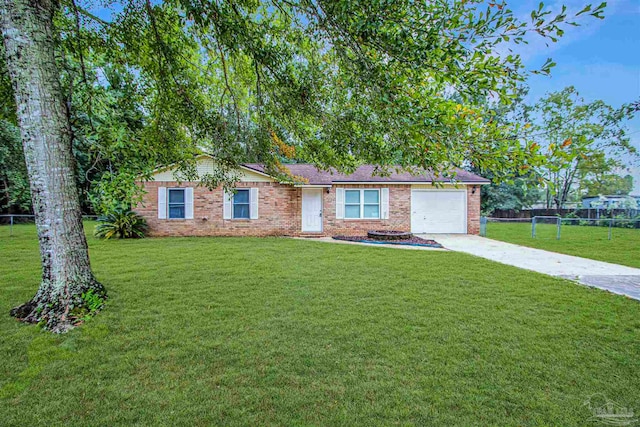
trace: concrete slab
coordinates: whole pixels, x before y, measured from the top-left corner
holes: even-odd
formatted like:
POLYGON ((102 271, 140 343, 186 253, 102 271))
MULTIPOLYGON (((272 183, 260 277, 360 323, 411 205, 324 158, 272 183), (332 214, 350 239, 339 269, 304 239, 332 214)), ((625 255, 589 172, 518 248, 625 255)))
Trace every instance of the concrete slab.
POLYGON ((640 276, 636 275, 627 276, 625 275, 607 275, 603 276, 595 275, 584 275, 586 276, 570 277, 564 277, 568 279, 577 281, 583 284, 601 289, 607 290, 614 293, 627 296, 634 299, 640 300, 640 276))
POLYGON ((478 236, 457 234, 423 234, 419 237, 434 240, 442 244, 445 248, 470 254, 501 263, 553 276, 574 280, 586 285, 604 289, 640 300, 640 269, 537 249, 494 240, 478 236))

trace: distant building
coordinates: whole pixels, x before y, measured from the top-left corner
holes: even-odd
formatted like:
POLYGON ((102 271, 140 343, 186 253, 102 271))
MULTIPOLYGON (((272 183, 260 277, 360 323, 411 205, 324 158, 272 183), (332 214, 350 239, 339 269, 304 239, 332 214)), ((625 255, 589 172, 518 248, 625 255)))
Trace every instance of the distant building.
POLYGON ((603 195, 599 196, 590 196, 582 198, 582 207, 588 209, 636 209, 640 204, 640 195, 603 195), (629 199, 635 200, 637 206, 633 207, 627 205, 629 199))

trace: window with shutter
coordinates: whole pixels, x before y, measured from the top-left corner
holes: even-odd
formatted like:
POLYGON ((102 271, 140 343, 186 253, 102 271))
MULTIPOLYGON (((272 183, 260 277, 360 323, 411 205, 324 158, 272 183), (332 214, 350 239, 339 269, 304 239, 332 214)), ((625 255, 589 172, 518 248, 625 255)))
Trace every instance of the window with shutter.
POLYGON ((380 198, 380 189, 346 189, 344 192, 344 219, 381 219, 380 198))
POLYGON ((168 194, 168 217, 171 219, 184 219, 186 211, 185 208, 185 189, 172 188, 167 190, 168 194))
POLYGON ((233 219, 250 219, 250 189, 237 189, 233 197, 233 219))

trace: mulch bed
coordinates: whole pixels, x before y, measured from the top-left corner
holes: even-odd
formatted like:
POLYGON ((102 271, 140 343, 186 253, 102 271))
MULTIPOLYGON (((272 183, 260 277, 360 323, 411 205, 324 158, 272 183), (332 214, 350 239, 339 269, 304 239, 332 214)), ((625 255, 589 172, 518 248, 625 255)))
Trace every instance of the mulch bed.
POLYGON ((442 245, 433 240, 424 239, 414 236, 408 239, 398 240, 373 240, 366 236, 334 236, 333 239, 354 242, 366 243, 375 244, 390 244, 395 245, 418 246, 437 248, 443 248, 442 245))
POLYGON ((413 236, 413 234, 408 232, 395 230, 371 230, 373 231, 368 231, 367 235, 368 239, 373 240, 386 240, 384 241, 393 240, 407 240, 413 236))

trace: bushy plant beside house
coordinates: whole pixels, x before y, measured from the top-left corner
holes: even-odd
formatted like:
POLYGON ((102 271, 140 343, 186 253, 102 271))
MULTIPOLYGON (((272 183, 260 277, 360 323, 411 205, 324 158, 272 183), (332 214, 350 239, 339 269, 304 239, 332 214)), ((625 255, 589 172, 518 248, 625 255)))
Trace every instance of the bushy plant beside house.
POLYGON ((129 238, 141 238, 145 237, 148 227, 145 219, 128 208, 115 208, 112 212, 99 217, 98 220, 99 223, 96 228, 94 234, 97 237, 105 239, 118 238, 122 239, 129 238))

